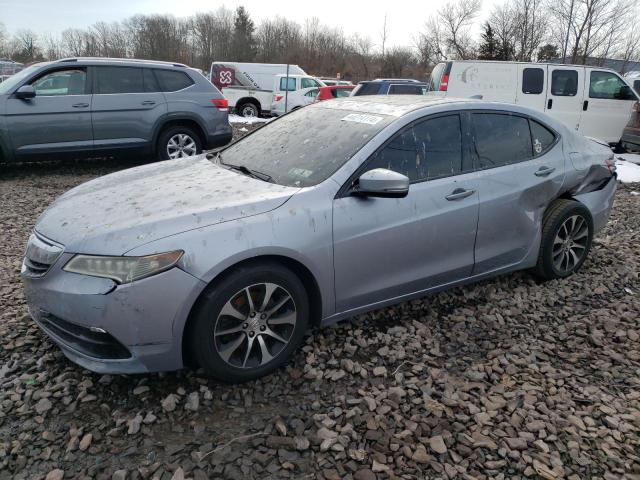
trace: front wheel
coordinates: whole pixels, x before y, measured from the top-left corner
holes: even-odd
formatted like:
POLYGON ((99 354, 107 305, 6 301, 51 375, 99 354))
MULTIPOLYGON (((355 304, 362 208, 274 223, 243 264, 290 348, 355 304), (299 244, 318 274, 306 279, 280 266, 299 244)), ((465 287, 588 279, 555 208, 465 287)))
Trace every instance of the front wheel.
POLYGON ((308 296, 302 283, 293 272, 277 264, 267 263, 237 269, 220 282, 214 285, 205 295, 194 318, 194 323, 191 332, 191 345, 200 366, 210 375, 223 381, 242 382, 258 378, 272 372, 286 361, 301 343, 308 324, 309 312, 308 296))
POLYGON ((163 160, 187 158, 198 155, 202 152, 202 143, 199 136, 189 127, 178 126, 171 127, 162 132, 159 137, 157 149, 159 158, 163 160))
POLYGON ((577 271, 582 265, 586 259, 590 250, 593 236, 593 222, 589 210, 583 205, 575 201, 562 199, 555 202, 544 216, 542 230, 541 246, 535 272, 544 279, 551 279, 567 277, 577 271))

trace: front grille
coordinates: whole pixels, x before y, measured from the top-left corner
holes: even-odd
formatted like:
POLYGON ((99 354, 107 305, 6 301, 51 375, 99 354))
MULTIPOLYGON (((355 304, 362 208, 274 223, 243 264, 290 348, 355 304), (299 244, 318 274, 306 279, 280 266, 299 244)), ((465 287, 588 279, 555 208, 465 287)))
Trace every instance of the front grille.
POLYGON ((64 251, 64 247, 34 232, 29 238, 23 264, 23 274, 32 277, 39 277, 44 276, 64 251))
POLYGON ((41 312, 39 320, 43 328, 59 338, 70 347, 83 354, 92 357, 100 359, 126 359, 131 357, 129 350, 111 335, 107 333, 93 331, 88 328, 68 322, 58 317, 46 312, 41 312))

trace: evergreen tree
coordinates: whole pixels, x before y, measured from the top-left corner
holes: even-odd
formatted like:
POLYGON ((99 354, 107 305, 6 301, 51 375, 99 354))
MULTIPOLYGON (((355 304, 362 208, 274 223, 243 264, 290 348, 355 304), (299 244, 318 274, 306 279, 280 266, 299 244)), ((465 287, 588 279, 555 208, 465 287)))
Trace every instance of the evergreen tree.
POLYGON ((246 9, 242 5, 236 9, 234 17, 234 26, 231 51, 232 51, 234 61, 243 62, 250 62, 255 59, 256 51, 256 42, 254 34, 255 29, 255 25, 246 9))
POLYGON ((546 44, 539 49, 538 54, 538 61, 549 61, 560 58, 560 55, 558 49, 555 45, 551 44, 546 44))
POLYGON ((493 60, 500 59, 500 52, 499 43, 495 36, 492 27, 487 21, 484 26, 484 31, 481 35, 482 39, 482 42, 479 47, 479 53, 478 58, 482 60, 493 60))

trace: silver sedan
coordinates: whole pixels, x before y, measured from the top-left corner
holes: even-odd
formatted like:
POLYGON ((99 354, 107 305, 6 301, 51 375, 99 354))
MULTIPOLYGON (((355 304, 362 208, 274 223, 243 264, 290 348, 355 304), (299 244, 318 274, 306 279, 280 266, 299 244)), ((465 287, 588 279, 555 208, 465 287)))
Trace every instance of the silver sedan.
POLYGON ((271 372, 291 356, 310 327, 327 325, 365 311, 511 271, 529 269, 544 279, 564 278, 579 269, 587 257, 593 237, 607 222, 616 187, 611 149, 586 138, 545 115, 523 107, 477 101, 406 96, 352 98, 319 103, 283 116, 221 151, 209 155, 148 165, 116 173, 88 182, 64 194, 42 214, 27 245, 22 272, 31 316, 71 360, 93 371, 127 373, 178 369, 190 363, 201 367, 212 376, 228 381, 246 381, 271 372))

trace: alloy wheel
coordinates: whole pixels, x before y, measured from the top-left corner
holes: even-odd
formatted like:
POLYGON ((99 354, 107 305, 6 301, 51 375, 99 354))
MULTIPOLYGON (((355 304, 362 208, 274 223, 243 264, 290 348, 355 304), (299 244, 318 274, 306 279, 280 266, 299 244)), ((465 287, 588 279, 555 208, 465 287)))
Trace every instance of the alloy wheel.
POLYGON ((564 273, 570 272, 580 264, 586 252, 589 239, 589 225, 585 219, 580 215, 574 215, 567 218, 562 224, 558 230, 552 246, 552 253, 553 265, 559 272, 564 273))
POLYGON ((170 159, 184 158, 193 156, 197 154, 197 146, 195 140, 189 135, 182 133, 178 133, 170 138, 167 144, 167 154, 170 159))
POLYGON ((223 361, 234 367, 246 369, 260 367, 269 363, 284 350, 291 340, 297 320, 297 310, 292 295, 282 286, 272 283, 259 283, 247 287, 234 294, 224 305, 217 318, 214 330, 214 342, 216 351, 223 361))

